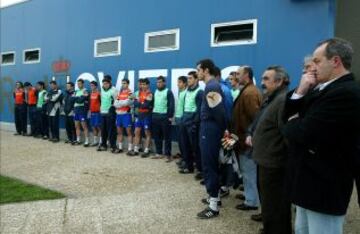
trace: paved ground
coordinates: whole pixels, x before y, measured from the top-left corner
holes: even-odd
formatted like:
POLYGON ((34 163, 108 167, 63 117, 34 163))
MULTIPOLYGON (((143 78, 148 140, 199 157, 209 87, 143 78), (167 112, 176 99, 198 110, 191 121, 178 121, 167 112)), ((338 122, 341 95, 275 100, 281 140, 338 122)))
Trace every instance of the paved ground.
MULTIPOLYGON (((204 188, 199 185, 191 175, 181 175, 177 172, 175 163, 168 164, 163 160, 142 159, 138 157, 134 158, 127 157, 123 154, 114 155, 108 152, 96 152, 94 148, 85 148, 81 146, 71 146, 60 143, 55 144, 47 141, 27 137, 13 136, 11 132, 1 131, 1 161, 0 172, 5 175, 14 177, 55 190, 62 192, 69 197, 65 199, 4 205, 0 206, 0 219, 1 233, 227 233, 257 233, 260 225, 249 220, 250 215, 255 212, 241 212, 233 208, 238 202, 234 197, 234 190, 229 198, 224 199, 220 217, 210 221, 196 219, 196 213, 205 207, 199 202, 205 195, 204 188)), ((346 219, 345 233, 360 233, 360 213, 354 196, 346 219)))

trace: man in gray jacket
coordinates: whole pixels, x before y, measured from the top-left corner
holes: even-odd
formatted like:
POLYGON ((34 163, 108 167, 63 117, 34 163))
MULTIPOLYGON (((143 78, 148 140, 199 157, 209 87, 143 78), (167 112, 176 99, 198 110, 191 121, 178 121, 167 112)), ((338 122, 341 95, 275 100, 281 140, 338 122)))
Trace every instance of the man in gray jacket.
POLYGON ((264 228, 260 233, 291 234, 291 206, 289 201, 286 201, 285 196, 284 182, 285 178, 285 165, 287 157, 287 148, 283 137, 280 130, 284 124, 282 119, 287 92, 287 88, 289 84, 289 77, 285 69, 280 66, 270 66, 264 72, 262 78, 262 86, 265 97, 258 115, 249 130, 249 134, 246 139, 246 144, 253 147, 253 151, 252 155, 254 160, 258 165, 258 176, 262 216, 262 220, 264 228))

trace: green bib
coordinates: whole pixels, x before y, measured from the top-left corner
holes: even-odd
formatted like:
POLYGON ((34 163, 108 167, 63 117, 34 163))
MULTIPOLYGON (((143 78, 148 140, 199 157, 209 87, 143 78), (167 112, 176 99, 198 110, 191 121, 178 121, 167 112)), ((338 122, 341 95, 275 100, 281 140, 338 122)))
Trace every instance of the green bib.
POLYGON ((231 94, 233 98, 233 101, 235 101, 235 100, 238 96, 240 94, 240 90, 238 89, 231 89, 231 94))
POLYGON ((43 90, 38 93, 37 108, 42 108, 43 104, 44 106, 45 101, 44 99, 46 94, 46 90, 43 90))
POLYGON ((155 92, 154 98, 155 98, 153 113, 167 114, 167 98, 168 90, 166 87, 165 89, 161 91, 157 89, 155 92))
POLYGON ((110 88, 107 90, 102 89, 101 92, 101 104, 100 109, 101 113, 109 113, 109 109, 111 108, 113 101, 114 89, 112 88, 110 88))
MULTIPOLYGON (((85 89, 83 88, 84 89, 79 90, 81 89, 75 91, 75 96, 78 97, 83 96, 85 89)), ((76 103, 75 101, 74 106, 75 107, 85 106, 84 105, 84 103, 76 103)))
POLYGON ((193 91, 187 90, 185 98, 184 111, 185 112, 193 113, 197 111, 196 100, 196 96, 199 91, 200 91, 200 87, 197 88, 197 89, 193 91))
POLYGON ((185 89, 181 91, 180 90, 178 97, 178 101, 176 109, 175 116, 177 118, 181 118, 183 114, 184 110, 184 106, 185 100, 186 89, 185 89))

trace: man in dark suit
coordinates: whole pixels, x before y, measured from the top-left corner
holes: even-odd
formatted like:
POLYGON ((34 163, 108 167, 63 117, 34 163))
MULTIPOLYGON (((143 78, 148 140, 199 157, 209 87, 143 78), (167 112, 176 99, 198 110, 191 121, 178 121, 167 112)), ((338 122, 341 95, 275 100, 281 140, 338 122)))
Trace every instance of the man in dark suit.
POLYGON ((282 130, 289 143, 288 182, 288 193, 292 203, 296 205, 295 233, 342 233, 344 219, 351 196, 356 175, 360 170, 359 166, 356 162, 360 156, 357 151, 357 141, 360 134, 360 85, 354 81, 354 75, 350 72, 353 50, 349 42, 341 39, 330 39, 320 43, 313 53, 313 63, 311 71, 303 74, 298 88, 288 94, 285 106, 285 118, 288 122, 282 130))

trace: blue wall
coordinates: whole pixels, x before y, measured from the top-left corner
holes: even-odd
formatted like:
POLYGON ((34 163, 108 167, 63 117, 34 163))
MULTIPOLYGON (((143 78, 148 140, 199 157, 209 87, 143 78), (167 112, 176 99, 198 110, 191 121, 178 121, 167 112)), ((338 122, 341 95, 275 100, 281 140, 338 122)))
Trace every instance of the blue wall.
POLYGON ((147 69, 169 69, 169 76, 172 68, 193 68, 197 60, 206 57, 212 58, 220 68, 235 65, 247 64, 253 66, 258 83, 263 70, 270 64, 281 64, 290 72, 293 87, 298 81, 304 56, 311 53, 316 43, 323 39, 334 36, 334 0, 278 0, 274 1, 258 0, 216 0, 198 1, 184 0, 180 1, 156 0, 75 0, 31 0, 21 4, 1 9, 1 52, 16 50, 16 66, 1 66, 1 94, 0 105, 1 121, 13 121, 12 102, 9 94, 16 80, 36 82, 36 81, 50 78, 53 74, 51 64, 60 58, 71 60, 70 76, 73 81, 83 72, 91 72, 96 78, 99 71, 110 74, 116 79, 119 70, 134 70, 137 78, 138 70, 147 69), (257 44, 223 47, 210 47, 210 24, 258 18, 258 31, 257 44), (180 50, 155 53, 144 53, 144 33, 180 27, 180 50), (113 36, 122 36, 121 56, 98 58, 93 58, 94 40, 113 36), (41 47, 41 62, 37 64, 22 64, 22 54, 24 49, 41 47))

